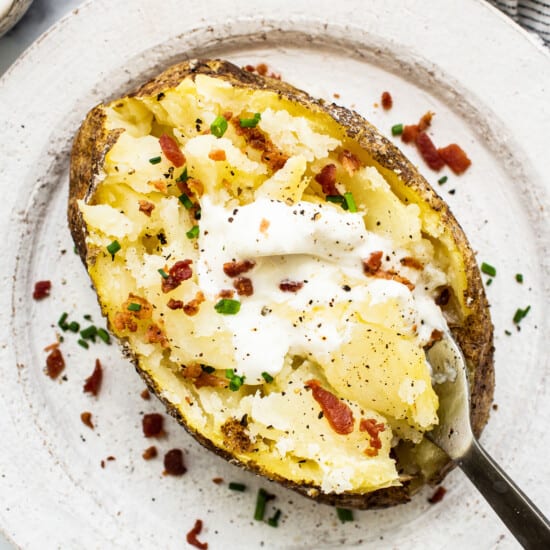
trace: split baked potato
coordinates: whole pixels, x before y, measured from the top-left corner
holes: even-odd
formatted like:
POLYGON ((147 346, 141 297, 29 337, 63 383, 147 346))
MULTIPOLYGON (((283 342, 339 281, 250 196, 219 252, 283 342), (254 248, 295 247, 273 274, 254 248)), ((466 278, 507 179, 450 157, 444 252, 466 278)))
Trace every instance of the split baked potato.
POLYGON ((478 435, 487 420, 493 391, 492 324, 474 255, 461 228, 445 204, 401 152, 360 115, 336 105, 328 105, 279 80, 256 75, 221 60, 193 61, 173 66, 135 92, 92 109, 80 128, 72 150, 68 220, 75 244, 91 278, 110 328, 122 343, 143 379, 176 419, 204 446, 231 461, 318 500, 346 507, 373 508, 405 502, 425 483, 440 480, 449 467, 444 455, 423 436, 437 421, 438 400, 424 350, 449 329, 463 350, 470 372, 473 428, 478 435))

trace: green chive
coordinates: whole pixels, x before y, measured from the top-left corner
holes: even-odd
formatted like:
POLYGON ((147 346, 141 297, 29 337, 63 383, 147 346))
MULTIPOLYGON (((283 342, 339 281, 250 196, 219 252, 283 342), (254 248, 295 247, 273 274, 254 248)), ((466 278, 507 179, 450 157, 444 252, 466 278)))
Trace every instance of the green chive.
POLYGON ((89 314, 87 314, 83 316, 84 319, 91 322, 92 320, 92 316, 89 314))
POLYGON ((273 382, 274 378, 268 373, 266 372, 262 372, 261 375, 267 383, 269 383, 273 382))
POLYGON ((354 520, 353 515, 353 511, 349 509, 340 508, 336 508, 337 514, 339 519, 342 523, 349 522, 354 520))
POLYGON ((214 373, 216 369, 213 367, 205 365, 201 365, 201 369, 205 372, 209 374, 210 374, 214 373))
POLYGON ((230 482, 228 486, 230 490, 241 492, 244 492, 246 489, 246 485, 245 485, 241 483, 234 482, 230 482))
POLYGON ((512 334, 509 330, 505 330, 504 333, 508 336, 510 336, 512 334))
POLYGON ((228 127, 228 123, 226 119, 222 116, 218 116, 212 123, 210 127, 211 132, 215 137, 220 138, 224 135, 228 127))
POLYGON ((258 521, 263 521, 265 513, 265 509, 268 498, 272 496, 263 489, 259 489, 257 497, 255 510, 254 515, 254 519, 258 521))
POLYGON ((142 309, 142 308, 141 304, 137 303, 130 303, 127 308, 129 311, 138 312, 142 309))
POLYGON ((493 280, 492 278, 491 278, 487 280, 486 285, 486 286, 490 286, 492 284, 493 280))
POLYGON ((261 118, 261 114, 259 113, 255 113, 253 117, 254 118, 241 118, 240 121, 240 126, 244 128, 252 128, 256 127, 261 118))
POLYGON ((282 513, 280 509, 277 509, 274 515, 270 518, 268 518, 267 522, 270 526, 274 527, 278 527, 278 523, 282 513))
POLYGON ((226 299, 225 298, 218 301, 215 305, 215 309, 218 313, 227 315, 228 314, 236 314, 240 311, 241 304, 238 300, 226 299))
POLYGON ((327 202, 330 202, 342 205, 345 201, 344 197, 340 195, 328 195, 324 198, 326 198, 327 202))
POLYGON ((169 276, 162 268, 160 269, 158 269, 158 273, 163 277, 161 278, 167 279, 169 276))
POLYGON ((102 328, 98 328, 97 330, 97 334, 100 339, 105 343, 110 345, 111 343, 110 336, 108 332, 104 329, 102 328))
POLYGON ((438 180, 439 185, 440 184, 441 185, 447 182, 448 178, 447 176, 444 176, 442 177, 438 180))
POLYGON ((65 331, 69 328, 69 324, 66 321, 68 317, 68 313, 64 312, 58 321, 58 326, 64 331, 65 331))
POLYGON ((189 178, 187 170, 187 166, 186 166, 180 175, 176 178, 176 182, 186 182, 189 178))
POLYGON ((79 339, 78 342, 79 345, 84 348, 87 349, 89 348, 89 345, 85 340, 79 339))
POLYGON ((486 274, 492 277, 496 276, 496 269, 491 265, 484 262, 481 265, 481 271, 486 274))
POLYGON ((351 192, 347 192, 345 193, 344 194, 344 199, 348 207, 350 212, 355 213, 353 212, 357 212, 357 207, 353 196, 351 192))
POLYGON ((192 239, 197 238, 199 234, 199 226, 197 225, 195 225, 188 231, 186 233, 187 238, 192 239))
POLYGON ((513 322, 518 325, 522 319, 526 317, 531 308, 530 304, 526 309, 524 309, 518 308, 513 318, 513 322))
POLYGON ((393 125, 391 128, 391 132, 393 136, 401 135, 403 132, 404 127, 402 123, 398 123, 400 124, 393 125))
POLYGON ((519 273, 515 275, 515 278, 518 283, 523 283, 523 275, 520 273, 519 273))
POLYGON ((69 324, 67 328, 71 331, 75 333, 79 332, 80 328, 80 326, 78 322, 74 321, 70 323, 69 324))
POLYGON ((234 371, 231 369, 226 369, 225 371, 225 375, 227 379, 231 380, 235 375, 234 371))
POLYGON ((80 335, 82 339, 86 340, 91 339, 89 340, 95 341, 95 337, 97 334, 97 328, 93 325, 90 326, 80 331, 80 335))
POLYGON ((155 165, 161 162, 161 157, 159 156, 151 158, 150 157, 149 162, 154 165, 155 165))
POLYGON ((235 376, 230 380, 229 385, 229 389, 232 391, 238 391, 242 385, 244 381, 244 377, 235 376))
POLYGON ((120 243, 116 240, 114 240, 106 247, 108 252, 110 253, 113 259, 114 259, 114 255, 121 249, 121 247, 120 243))
POLYGON ((185 208, 189 210, 189 209, 193 208, 194 205, 187 194, 183 193, 178 197, 180 202, 185 206, 185 208))

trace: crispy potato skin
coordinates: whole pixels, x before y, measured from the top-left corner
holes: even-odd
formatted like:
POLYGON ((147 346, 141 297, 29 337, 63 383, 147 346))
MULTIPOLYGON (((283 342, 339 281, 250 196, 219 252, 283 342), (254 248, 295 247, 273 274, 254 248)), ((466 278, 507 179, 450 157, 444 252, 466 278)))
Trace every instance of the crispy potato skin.
MULTIPOLYGON (((200 73, 228 81, 234 86, 273 91, 285 98, 303 105, 314 112, 327 113, 344 128, 347 135, 364 148, 381 168, 399 172, 406 185, 423 198, 438 215, 441 221, 451 232, 454 240, 464 259, 468 284, 464 300, 471 306, 471 313, 462 325, 451 326, 452 332, 464 354, 470 371, 471 393, 471 421, 475 433, 478 437, 488 419, 494 390, 493 348, 493 330, 487 301, 474 254, 463 231, 445 203, 434 191, 412 163, 388 140, 358 114, 335 104, 329 105, 281 81, 256 75, 227 62, 219 60, 189 60, 171 67, 128 96, 135 97, 155 95, 168 88, 178 85, 183 79, 200 73)), ((71 232, 82 261, 86 264, 86 229, 76 203, 80 199, 88 200, 93 194, 101 173, 101 167, 106 154, 117 140, 121 130, 107 131, 104 124, 106 117, 102 104, 89 111, 76 137, 71 156, 68 220, 71 232)), ((176 407, 162 396, 162 389, 141 367, 125 345, 125 351, 148 386, 164 403, 167 409, 201 444, 227 460, 260 474, 317 501, 338 506, 363 509, 386 507, 409 501, 413 492, 409 483, 404 482, 402 486, 378 490, 367 494, 324 494, 317 487, 301 485, 278 478, 251 462, 243 464, 228 452, 216 446, 207 438, 189 427, 176 407)), ((438 483, 453 466, 448 462, 430 481, 438 483)))

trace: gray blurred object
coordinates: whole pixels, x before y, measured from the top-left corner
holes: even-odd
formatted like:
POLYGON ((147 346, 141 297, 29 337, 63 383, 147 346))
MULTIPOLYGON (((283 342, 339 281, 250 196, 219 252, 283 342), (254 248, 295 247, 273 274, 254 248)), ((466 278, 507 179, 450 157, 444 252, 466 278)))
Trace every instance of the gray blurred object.
POLYGON ((8 31, 22 18, 32 2, 32 0, 0 0, 0 37, 8 31))

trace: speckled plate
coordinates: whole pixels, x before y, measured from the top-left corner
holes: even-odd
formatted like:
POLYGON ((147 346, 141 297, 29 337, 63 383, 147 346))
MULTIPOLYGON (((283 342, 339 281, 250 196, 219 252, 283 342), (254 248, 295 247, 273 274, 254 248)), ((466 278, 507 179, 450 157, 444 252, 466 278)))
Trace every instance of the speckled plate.
POLYGON ((38 40, 0 81, 0 146, 1 226, 5 246, 1 262, 0 431, 0 526, 15 545, 25 548, 184 548, 186 535, 198 517, 205 521, 201 538, 213 548, 472 548, 513 548, 517 545, 463 475, 455 470, 444 482, 448 494, 437 506, 427 503, 428 488, 409 504, 384 511, 356 512, 353 523, 340 524, 333 509, 317 504, 230 465, 201 448, 168 417, 165 437, 155 442, 161 457, 145 462, 140 455, 152 442, 141 434, 141 414, 162 409, 156 400, 141 400, 142 383, 116 346, 99 343, 84 351, 69 332, 61 346, 67 363, 63 379, 55 382, 44 375, 45 347, 56 339, 56 322, 63 310, 82 324, 84 314, 103 324, 85 270, 75 254, 66 223, 69 154, 74 133, 88 109, 105 98, 113 98, 184 57, 220 56, 241 64, 265 62, 288 81, 316 95, 355 108, 388 135, 393 124, 415 122, 427 109, 437 112, 431 133, 436 144, 460 143, 474 162, 461 178, 445 172, 449 180, 442 186, 410 146, 403 148, 451 206, 482 260, 496 266, 497 274, 488 290, 496 331, 496 405, 482 442, 546 514, 550 513, 549 478, 550 365, 548 360, 550 255, 549 202, 550 56, 526 34, 481 0, 414 1, 386 0, 328 2, 300 0, 254 3, 245 0, 197 2, 179 0, 119 2, 96 0, 83 5, 38 40), (252 519, 256 491, 261 486, 277 495, 267 512, 279 507, 284 514, 278 529, 252 519), (189 473, 179 478, 162 475, 162 453, 176 447, 184 450, 189 473), (96 357, 102 360, 106 376, 98 398, 82 393, 83 380, 91 373, 96 357), (34 281, 52 280, 52 296, 37 303, 31 298, 34 281), (395 106, 388 112, 376 106, 383 90, 391 91, 395 106), (519 331, 512 321, 516 308, 532 306, 519 331), (96 427, 93 431, 82 424, 79 413, 91 410, 96 427), (248 491, 238 494, 226 488, 229 481, 245 482, 248 491), (213 484, 213 477, 223 477, 225 484, 213 484), (523 285, 514 279, 521 271, 523 285))

